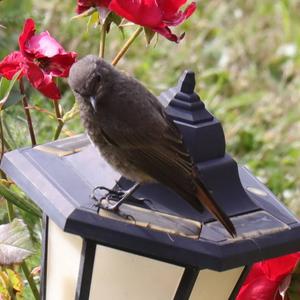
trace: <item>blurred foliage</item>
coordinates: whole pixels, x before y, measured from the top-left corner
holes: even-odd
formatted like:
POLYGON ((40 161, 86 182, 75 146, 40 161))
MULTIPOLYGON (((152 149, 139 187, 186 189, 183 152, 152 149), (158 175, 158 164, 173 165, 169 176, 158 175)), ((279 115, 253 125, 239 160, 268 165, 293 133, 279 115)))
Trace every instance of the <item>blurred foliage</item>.
POLYGON ((3 270, 0 270, 0 292, 1 300, 9 300, 13 299, 20 300, 24 299, 22 295, 23 295, 24 291, 24 284, 21 277, 18 272, 8 267, 3 270))
MULTIPOLYGON (((197 90, 207 107, 223 124, 227 140, 227 150, 241 163, 247 166, 284 202, 297 214, 300 215, 300 185, 300 103, 299 99, 300 83, 300 0, 234 0, 230 1, 210 0, 198 1, 198 10, 177 32, 186 31, 186 36, 178 46, 160 37, 157 44, 154 39, 149 47, 141 36, 117 67, 134 75, 156 94, 176 84, 177 80, 184 69, 191 69, 195 71, 197 80, 197 90)), ((81 57, 89 53, 98 54, 99 38, 99 29, 87 24, 87 20, 70 20, 75 13, 76 1, 16 0, 2 0, 0 4, 0 24, 6 27, 0 27, 0 59, 17 48, 17 40, 25 19, 31 17, 35 19, 38 31, 47 30, 69 51, 77 51, 81 57)), ((3 123, 8 137, 8 142, 12 148, 30 145, 24 114, 20 104, 6 109, 3 123)), ((49 114, 43 114, 37 110, 31 110, 39 143, 43 143, 52 139, 57 123, 56 118, 49 114)), ((111 60, 134 28, 129 27, 124 30, 124 36, 113 26, 107 40, 106 59, 111 60)), ((63 95, 61 102, 62 109, 66 112, 72 107, 74 100, 65 80, 60 80, 59 84, 63 95)), ((35 91, 29 88, 31 105, 53 111, 53 104, 35 91)), ((62 132, 62 137, 84 131, 78 117, 68 122, 62 132)), ((5 219, 4 206, 0 202, 0 221, 5 219)))

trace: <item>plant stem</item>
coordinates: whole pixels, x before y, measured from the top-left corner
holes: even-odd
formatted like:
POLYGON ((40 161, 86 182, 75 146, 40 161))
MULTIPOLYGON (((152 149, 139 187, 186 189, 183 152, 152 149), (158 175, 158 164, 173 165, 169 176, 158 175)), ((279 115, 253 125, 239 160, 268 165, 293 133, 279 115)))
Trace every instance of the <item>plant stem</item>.
POLYGON ((12 149, 8 142, 6 140, 4 136, 3 119, 3 114, 1 110, 0 112, 0 139, 1 143, 0 156, 0 164, 1 164, 3 156, 6 150, 9 151, 12 149))
POLYGON ((136 29, 136 30, 121 49, 113 60, 112 63, 113 66, 115 66, 123 56, 124 56, 131 45, 142 31, 143 31, 143 27, 140 27, 136 29))
POLYGON ((107 30, 107 26, 108 24, 106 20, 105 20, 101 27, 101 32, 99 48, 99 56, 100 58, 104 58, 105 48, 106 36, 107 30))
POLYGON ((21 267, 26 278, 30 286, 30 287, 35 299, 38 300, 40 299, 40 295, 35 282, 31 275, 27 265, 24 260, 23 263, 22 262, 21 267))
POLYGON ((32 147, 33 146, 37 145, 35 135, 32 122, 30 111, 28 107, 28 100, 26 95, 25 92, 23 81, 22 77, 19 82, 19 86, 21 94, 23 95, 22 102, 28 126, 28 128, 30 135, 32 147))
POLYGON ((7 209, 9 222, 12 222, 15 216, 13 206, 7 199, 6 201, 6 207, 7 209))
MULTIPOLYGON (((5 199, 6 205, 8 216, 9 223, 10 222, 12 222, 15 216, 13 205, 14 204, 10 203, 7 199, 6 201, 5 199)), ((7 180, 7 177, 5 173, 1 170, 0 173, 0 177, 3 179, 7 180)))
POLYGON ((2 115, 2 113, 0 110, 0 134, 1 146, 0 163, 1 163, 5 150, 4 132, 3 131, 2 115))
POLYGON ((64 125, 64 123, 62 119, 62 116, 60 111, 59 104, 57 100, 53 100, 54 107, 55 113, 57 119, 58 125, 53 139, 56 140, 57 140, 61 132, 64 125))
POLYGON ((12 145, 8 142, 6 138, 4 136, 4 140, 5 146, 7 151, 11 151, 12 149, 17 148, 17 145, 15 141, 14 140, 13 136, 9 127, 4 117, 4 113, 2 116, 2 120, 3 130, 5 129, 5 131, 10 140, 10 141, 12 144, 12 145))

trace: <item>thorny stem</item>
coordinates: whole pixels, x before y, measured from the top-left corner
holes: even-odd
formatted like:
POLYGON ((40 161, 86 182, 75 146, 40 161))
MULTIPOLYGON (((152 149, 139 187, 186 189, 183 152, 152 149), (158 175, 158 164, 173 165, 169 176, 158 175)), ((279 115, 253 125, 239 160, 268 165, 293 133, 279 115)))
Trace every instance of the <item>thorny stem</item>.
POLYGON ((55 113, 57 119, 58 125, 56 131, 54 135, 54 140, 57 140, 61 132, 64 125, 64 121, 63 123, 61 112, 59 106, 58 100, 53 100, 54 107, 55 113))
POLYGON ((19 85, 20 91, 23 97, 22 98, 22 102, 28 126, 28 128, 30 135, 32 147, 33 146, 37 145, 35 135, 32 122, 30 111, 28 107, 28 100, 26 95, 25 92, 23 81, 22 77, 19 82, 19 85))
POLYGON ((108 24, 106 20, 105 20, 101 27, 101 34, 99 48, 99 56, 100 58, 104 58, 105 48, 106 37, 107 29, 108 24))
POLYGON ((136 30, 121 49, 113 60, 112 63, 113 66, 115 66, 119 61, 126 53, 128 49, 138 36, 143 30, 143 27, 140 27, 136 29, 136 30))

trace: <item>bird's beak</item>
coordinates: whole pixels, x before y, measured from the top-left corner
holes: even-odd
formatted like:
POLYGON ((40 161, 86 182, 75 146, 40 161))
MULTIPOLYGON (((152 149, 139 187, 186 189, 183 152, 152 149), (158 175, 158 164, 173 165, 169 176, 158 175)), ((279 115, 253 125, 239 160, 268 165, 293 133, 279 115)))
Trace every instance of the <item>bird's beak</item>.
POLYGON ((90 102, 93 108, 94 112, 97 112, 96 102, 96 98, 92 96, 90 98, 90 102))

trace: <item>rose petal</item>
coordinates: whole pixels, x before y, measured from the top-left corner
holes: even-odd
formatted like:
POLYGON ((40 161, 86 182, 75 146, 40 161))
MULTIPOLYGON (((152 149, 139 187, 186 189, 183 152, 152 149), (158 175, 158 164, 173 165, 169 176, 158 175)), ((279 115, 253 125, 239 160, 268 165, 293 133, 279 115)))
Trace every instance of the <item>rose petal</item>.
POLYGON ((265 275, 261 267, 261 262, 257 262, 259 263, 255 263, 251 268, 251 270, 247 276, 245 281, 243 285, 251 284, 251 283, 255 281, 259 278, 264 277, 265 275))
POLYGON ((122 0, 112 0, 109 6, 109 10, 110 9, 119 15, 134 23, 138 24, 142 26, 151 27, 149 28, 157 27, 161 24, 162 16, 162 12, 155 1, 151 0, 141 0, 143 1, 129 0, 126 1, 122 0))
POLYGON ((21 34, 19 37, 19 45, 21 52, 22 52, 24 56, 26 54, 23 52, 26 52, 27 48, 26 44, 29 39, 33 36, 34 36, 35 30, 35 24, 33 19, 27 19, 25 22, 22 33, 21 34))
POLYGON ((188 1, 186 0, 158 0, 156 1, 158 5, 163 12, 164 18, 169 19, 167 18, 171 18, 177 13, 181 6, 182 6, 188 1))
POLYGON ((28 52, 34 54, 35 58, 46 57, 52 57, 58 54, 63 54, 67 52, 64 49, 54 38, 50 36, 49 32, 46 31, 39 34, 35 35, 28 40, 27 45, 26 52, 28 52))
POLYGON ((138 1, 134 0, 112 0, 109 6, 109 8, 117 14, 132 22, 151 29, 161 34, 170 40, 178 43, 185 35, 182 35, 178 37, 172 33, 168 26, 174 26, 178 25, 188 18, 196 10, 196 6, 195 2, 191 3, 184 11, 179 11, 181 6, 186 3, 186 0, 142 0, 138 1))
POLYGON ((251 300, 258 299, 267 300, 269 299, 282 300, 280 293, 280 289, 284 281, 293 271, 300 258, 300 252, 295 253, 275 258, 256 263, 252 266, 251 270, 238 294, 237 300, 251 300))
POLYGON ((76 10, 77 14, 81 14, 82 13, 91 7, 108 7, 110 0, 78 0, 76 10))
POLYGON ((174 42, 178 43, 184 38, 185 34, 186 33, 183 33, 179 36, 177 36, 171 32, 170 28, 166 26, 162 28, 154 28, 153 30, 157 32, 165 37, 170 40, 174 42))
POLYGON ((58 88, 54 82, 52 76, 43 72, 38 66, 33 63, 29 63, 28 65, 28 69, 27 76, 30 83, 40 92, 47 97, 55 100, 60 99, 60 92, 58 88))
POLYGON ((40 59, 41 64, 45 66, 41 68, 45 71, 45 72, 56 77, 68 77, 69 73, 69 71, 73 63, 75 62, 77 54, 74 52, 70 52, 63 54, 59 54, 51 58, 48 58, 40 59))
POLYGON ((11 80, 16 73, 20 70, 23 69, 19 77, 20 79, 26 72, 26 60, 20 51, 14 51, 3 59, 0 63, 0 74, 6 78, 6 79, 11 80))
POLYGON ((282 300, 282 298, 278 292, 278 287, 280 283, 280 282, 268 280, 265 278, 258 278, 257 280, 247 285, 243 285, 239 292, 238 296, 237 296, 236 300, 258 300, 256 299, 265 300, 282 300))
POLYGON ((195 2, 193 2, 184 10, 186 11, 179 11, 175 14, 171 15, 167 14, 164 14, 163 19, 164 23, 170 26, 176 26, 180 24, 190 17, 195 11, 197 7, 195 2))
POLYGON ((271 280, 282 280, 282 278, 286 276, 292 272, 300 258, 300 252, 295 253, 287 255, 276 258, 271 259, 261 262, 261 267, 266 276, 271 280))

